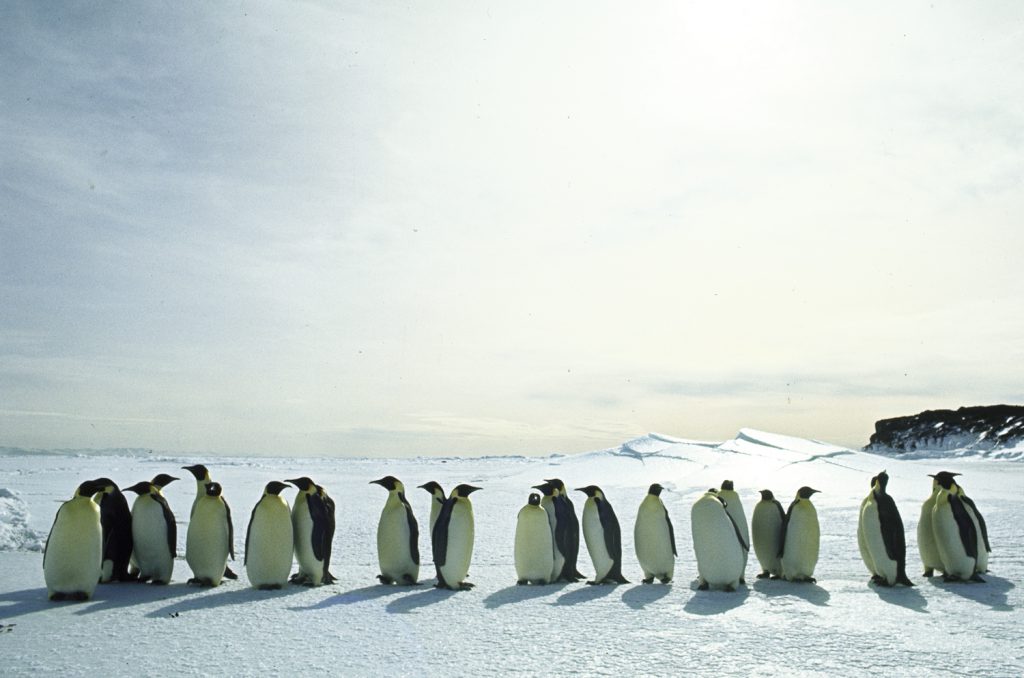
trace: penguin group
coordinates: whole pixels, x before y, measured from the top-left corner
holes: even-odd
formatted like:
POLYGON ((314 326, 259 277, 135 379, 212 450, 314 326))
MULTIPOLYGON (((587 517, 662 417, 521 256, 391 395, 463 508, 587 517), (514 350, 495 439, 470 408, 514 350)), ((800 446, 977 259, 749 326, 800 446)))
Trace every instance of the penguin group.
MULTIPOLYGON (((161 585, 171 582, 177 553, 177 524, 163 490, 179 478, 161 474, 123 489, 137 495, 131 508, 118 485, 108 478, 84 481, 58 510, 43 553, 44 578, 50 600, 88 600, 99 583, 137 581, 161 585)), ((761 568, 757 578, 813 583, 820 547, 820 525, 811 497, 820 491, 804 485, 785 510, 770 489, 761 490, 749 525, 740 496, 730 479, 700 495, 691 506, 691 528, 698 590, 734 591, 743 585, 751 546, 761 568)), ((589 585, 625 584, 621 527, 615 511, 604 491, 594 484, 576 488, 585 498, 579 517, 565 483, 558 478, 535 485, 516 517, 513 549, 516 583, 522 586, 585 581, 579 567, 581 532, 594 574, 589 585)), ((251 513, 245 536, 243 564, 251 587, 263 590, 281 588, 287 584, 319 586, 337 581, 330 569, 335 527, 335 503, 322 486, 306 476, 267 482, 251 513), (281 493, 291 487, 298 491, 291 506, 281 493)), ((941 571, 944 581, 982 581, 991 549, 984 517, 956 480, 959 474, 945 471, 932 475, 932 493, 924 502, 917 528, 918 546, 926 578, 941 571)), ((186 536, 185 560, 192 573, 187 583, 211 588, 237 576, 228 564, 235 556, 234 526, 222 484, 213 481, 205 465, 184 466, 197 481, 186 536)), ((461 483, 446 494, 439 483, 432 481, 418 486, 430 495, 429 532, 436 587, 466 591, 475 538, 474 513, 470 495, 482 488, 461 483)), ((914 586, 907 574, 905 529, 898 509, 888 490, 889 476, 884 470, 870 479, 868 493, 859 506, 857 526, 857 545, 873 586, 914 586)), ((375 531, 380 585, 414 586, 420 583, 420 528, 402 481, 390 475, 369 482, 388 491, 375 531)), ((639 504, 632 539, 644 584, 673 582, 678 553, 672 520, 661 496, 666 487, 654 482, 639 504)))

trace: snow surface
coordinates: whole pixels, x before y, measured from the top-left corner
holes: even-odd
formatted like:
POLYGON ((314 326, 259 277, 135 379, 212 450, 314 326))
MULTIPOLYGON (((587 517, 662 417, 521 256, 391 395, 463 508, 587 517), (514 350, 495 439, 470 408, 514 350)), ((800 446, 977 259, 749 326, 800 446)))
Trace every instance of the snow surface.
MULTIPOLYGON (((933 675, 939 672, 999 676, 1024 676, 1020 579, 1024 571, 1024 499, 1021 494, 1024 466, 1018 461, 977 458, 895 458, 747 429, 723 444, 687 441, 653 433, 612 449, 572 456, 394 460, 340 459, 197 458, 164 454, 103 456, 0 452, 0 654, 4 675, 200 674, 247 675, 292 672, 319 675, 577 674, 582 675, 933 675), (206 591, 183 584, 190 574, 183 557, 187 518, 196 487, 181 465, 207 463, 233 509, 237 553, 241 555, 250 511, 268 480, 308 475, 327 487, 339 504, 332 571, 340 578, 336 585, 261 593, 248 587, 240 559, 233 564, 241 579, 206 591), (102 584, 91 602, 48 603, 38 551, 57 508, 83 479, 107 475, 123 486, 164 472, 184 478, 164 490, 179 522, 179 557, 172 585, 102 584), (785 505, 801 485, 813 485, 823 534, 816 586, 756 580, 757 560, 751 555, 747 586, 734 593, 697 591, 688 511, 704 489, 733 479, 750 516, 760 488, 771 488, 785 505), (556 476, 572 488, 595 483, 604 489, 621 522, 627 585, 516 587, 513 557, 515 518, 533 485, 556 476), (918 512, 937 470, 961 471, 963 485, 985 513, 994 550, 985 584, 948 584, 923 578, 915 544, 918 512), (447 489, 463 481, 485 488, 475 495, 476 547, 470 573, 474 590, 456 593, 433 589, 427 524, 429 496, 414 486, 436 479, 447 489), (888 589, 871 587, 856 542, 857 509, 872 476, 885 468, 906 526, 909 572, 917 587, 888 589), (369 481, 389 473, 403 479, 420 522, 423 586, 409 588, 377 586, 375 528, 387 494, 369 481), (652 481, 667 487, 662 496, 674 521, 679 555, 674 584, 642 586, 632 541, 635 512, 652 481)), ((584 548, 580 570, 593 572, 584 548)))

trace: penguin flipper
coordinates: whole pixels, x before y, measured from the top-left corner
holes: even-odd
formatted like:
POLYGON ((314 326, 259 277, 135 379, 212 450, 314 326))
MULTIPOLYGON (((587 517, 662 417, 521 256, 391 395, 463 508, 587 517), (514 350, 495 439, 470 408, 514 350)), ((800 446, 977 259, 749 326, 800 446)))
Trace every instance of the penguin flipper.
POLYGON ((669 537, 672 549, 673 556, 678 556, 677 552, 674 529, 666 507, 665 512, 665 518, 669 533, 669 537))
MULTIPOLYGON (((232 560, 235 558, 234 547, 234 533, 232 517, 230 508, 227 502, 222 498, 225 507, 228 530, 228 540, 229 554, 232 560)), ((225 568, 225 577, 229 569, 230 568, 225 568)), ((233 578, 237 578, 236 574, 233 578)))
POLYGON ((457 500, 453 497, 445 501, 435 523, 432 533, 432 549, 434 562, 438 569, 438 574, 439 582, 444 581, 441 577, 439 568, 445 565, 446 561, 448 540, 448 529, 453 509, 457 500))
POLYGON ((891 496, 875 490, 874 494, 878 512, 881 534, 888 559, 898 562, 905 559, 906 553, 904 526, 895 503, 891 496))
POLYGON ((974 524, 959 497, 951 493, 949 497, 949 502, 951 510, 958 527, 960 538, 965 550, 966 555, 977 560, 977 533, 974 524))
POLYGON ((618 521, 613 509, 609 502, 595 497, 595 501, 603 531, 605 544, 608 554, 616 564, 621 560, 621 533, 618 521))
POLYGON ((327 530, 327 523, 326 508, 322 499, 316 494, 309 494, 307 498, 307 507, 309 511, 312 522, 311 544, 314 556, 318 561, 323 562, 325 557, 325 537, 327 530))
POLYGON ((243 565, 247 564, 248 558, 249 542, 250 544, 251 533, 255 515, 259 502, 257 502, 252 511, 250 519, 247 528, 246 538, 244 546, 244 554, 243 565))
POLYGON ((784 516, 781 527, 778 558, 782 558, 784 555, 788 524, 791 518, 793 507, 797 504, 799 500, 793 500, 784 516))
POLYGON ((154 492, 150 494, 161 507, 167 528, 166 532, 169 551, 173 559, 177 557, 176 547, 177 545, 177 530, 174 516, 165 497, 161 494, 154 492))
POLYGON ((420 557, 418 545, 419 535, 418 524, 413 513, 411 505, 403 493, 399 493, 399 497, 405 508, 409 534, 409 549, 412 561, 418 566, 420 563, 420 557))
POLYGON ((978 525, 981 531, 984 544, 987 552, 991 553, 992 550, 989 541, 987 526, 983 517, 976 505, 974 501, 962 493, 959 497, 964 503, 972 509, 978 522, 978 525))
POLYGON ((336 579, 329 570, 333 547, 333 540, 336 528, 335 510, 336 506, 334 500, 324 492, 322 487, 317 487, 323 502, 326 525, 324 537, 324 547, 325 553, 323 571, 322 582, 328 584, 334 583, 336 579))

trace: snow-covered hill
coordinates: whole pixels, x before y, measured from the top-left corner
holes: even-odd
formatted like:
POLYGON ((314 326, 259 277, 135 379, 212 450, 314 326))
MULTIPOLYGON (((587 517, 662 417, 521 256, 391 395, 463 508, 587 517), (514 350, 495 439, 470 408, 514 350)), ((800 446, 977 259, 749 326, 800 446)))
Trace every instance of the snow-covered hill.
MULTIPOLYGON (((169 673, 239 675, 301 671, 306 674, 360 675, 573 674, 588 675, 933 675, 938 672, 981 675, 1024 675, 1020 581, 1024 571, 1024 499, 1021 495, 1024 465, 1006 460, 896 458, 747 429, 725 443, 688 441, 653 433, 611 449, 571 456, 444 459, 196 459, 186 456, 0 455, 0 641, 5 675, 128 673, 150 675, 169 673), (181 465, 206 462, 234 509, 237 552, 241 553, 249 511, 267 481, 306 474, 327 487, 339 503, 334 563, 338 584, 316 589, 292 588, 279 592, 254 592, 243 578, 209 591, 187 587, 188 566, 179 558, 171 586, 104 585, 87 604, 47 603, 38 547, 58 506, 82 479, 104 475, 125 486, 164 471, 188 478, 181 465), (816 586, 756 580, 756 559, 751 555, 747 586, 735 593, 697 592, 688 510, 703 491, 727 479, 734 480, 750 517, 759 489, 770 488, 786 503, 801 485, 815 486, 823 537, 816 586), (622 526, 625 575, 635 583, 616 587, 575 585, 515 587, 512 546, 516 515, 534 484, 557 475, 571 487, 600 484, 615 508, 622 526), (473 495, 478 537, 470 574, 475 590, 451 594, 424 585, 413 589, 376 586, 375 528, 386 494, 369 480, 392 473, 411 487, 435 479, 447 488, 464 481, 484 488, 473 495), (928 472, 955 470, 988 519, 994 549, 986 584, 954 585, 920 577, 915 531, 920 505, 931 487, 928 472), (856 545, 856 514, 872 475, 885 468, 907 529, 909 571, 918 586, 888 590, 871 587, 856 545), (679 556, 674 584, 641 586, 631 532, 638 506, 651 482, 665 485, 664 499, 676 527, 679 556)), ((195 485, 189 478, 168 486, 166 493, 179 522, 179 552, 183 552, 187 516, 195 485)), ((422 526, 428 517, 428 494, 412 488, 410 498, 422 526)), ((432 576, 429 542, 421 536, 424 580, 432 576)), ((592 572, 584 550, 580 569, 592 572)))

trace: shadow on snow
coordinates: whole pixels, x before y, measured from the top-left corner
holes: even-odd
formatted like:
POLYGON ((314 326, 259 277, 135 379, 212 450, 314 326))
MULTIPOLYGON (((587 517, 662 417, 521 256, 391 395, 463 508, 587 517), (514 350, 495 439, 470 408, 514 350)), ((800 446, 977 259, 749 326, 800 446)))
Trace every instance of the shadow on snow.
POLYGON ((431 588, 423 589, 397 599, 390 601, 386 607, 386 612, 394 614, 405 614, 412 613, 417 609, 444 601, 459 592, 447 589, 434 588, 433 584, 436 580, 431 579, 422 583, 431 588))
POLYGON ((759 593, 769 598, 787 596, 801 598, 817 606, 828 606, 830 595, 827 590, 814 583, 804 582, 789 582, 782 580, 767 580, 761 579, 754 582, 753 589, 759 593))
POLYGON ((1000 577, 990 574, 984 574, 985 583, 973 582, 943 582, 941 577, 932 577, 929 582, 935 587, 987 606, 994 611, 1013 611, 1015 607, 1008 603, 1008 594, 1015 586, 1012 582, 1000 577))
POLYGON ((488 609, 494 609, 506 605, 550 595, 565 588, 565 582, 556 584, 536 585, 519 585, 515 584, 495 592, 484 598, 484 606, 488 609))
POLYGON ((622 595, 621 600, 632 609, 637 610, 641 610, 649 604, 653 603, 668 595, 672 590, 672 586, 667 584, 653 584, 645 585, 641 584, 628 589, 622 595))
POLYGON ((698 590, 698 583, 695 579, 690 586, 693 595, 684 605, 683 609, 687 613, 706 616, 725 613, 743 604, 749 595, 750 590, 745 584, 735 591, 731 592, 719 590, 712 590, 702 591, 698 590))

